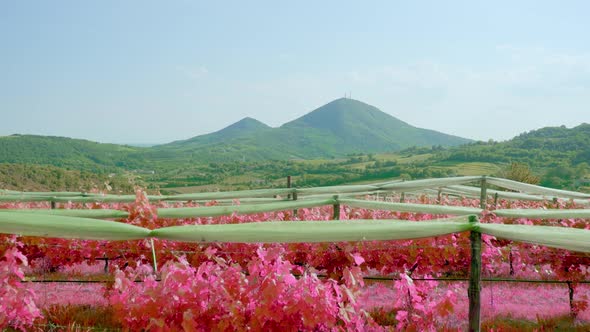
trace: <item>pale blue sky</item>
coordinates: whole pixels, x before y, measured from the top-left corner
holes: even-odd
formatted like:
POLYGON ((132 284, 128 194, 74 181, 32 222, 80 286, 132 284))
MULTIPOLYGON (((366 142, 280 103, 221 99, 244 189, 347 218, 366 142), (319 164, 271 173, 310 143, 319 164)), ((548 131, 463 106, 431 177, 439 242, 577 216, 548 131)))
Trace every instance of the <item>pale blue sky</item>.
POLYGON ((573 126, 590 120, 590 2, 586 1, 298 1, 284 2, 268 1, 0 1, 0 135, 23 133, 77 137, 104 142, 161 143, 215 131, 248 115, 273 126, 279 126, 351 91, 354 97, 414 125, 476 139, 504 139, 541 126, 573 126))

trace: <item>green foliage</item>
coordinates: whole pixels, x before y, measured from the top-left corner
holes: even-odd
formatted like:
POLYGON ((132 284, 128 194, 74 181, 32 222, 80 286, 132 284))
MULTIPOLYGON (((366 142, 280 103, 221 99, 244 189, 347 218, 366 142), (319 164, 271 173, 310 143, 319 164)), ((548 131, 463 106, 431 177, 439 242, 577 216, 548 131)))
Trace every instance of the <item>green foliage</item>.
POLYGON ((540 178, 534 174, 528 165, 520 163, 514 162, 508 166, 501 170, 497 176, 503 178, 531 184, 539 184, 540 178))
POLYGON ((577 190, 588 182, 588 164, 590 160, 590 124, 582 124, 571 129, 564 127, 548 127, 522 134, 507 142, 477 142, 444 151, 437 154, 436 159, 448 162, 488 162, 500 164, 509 164, 516 163, 528 165, 533 172, 540 175, 539 183, 544 186, 577 190))

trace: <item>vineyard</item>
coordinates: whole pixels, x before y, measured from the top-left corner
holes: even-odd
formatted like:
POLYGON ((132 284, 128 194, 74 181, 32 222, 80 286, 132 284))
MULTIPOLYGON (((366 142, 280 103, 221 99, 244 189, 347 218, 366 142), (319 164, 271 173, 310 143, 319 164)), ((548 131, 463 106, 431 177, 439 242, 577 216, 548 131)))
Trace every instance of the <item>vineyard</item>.
POLYGON ((472 176, 330 187, 269 189, 158 196, 138 190, 136 195, 123 196, 69 192, 33 193, 0 190, 0 327, 19 330, 55 330, 254 331, 438 331, 485 330, 504 331, 564 328, 590 330, 590 253, 590 194, 546 188, 499 178, 472 176))

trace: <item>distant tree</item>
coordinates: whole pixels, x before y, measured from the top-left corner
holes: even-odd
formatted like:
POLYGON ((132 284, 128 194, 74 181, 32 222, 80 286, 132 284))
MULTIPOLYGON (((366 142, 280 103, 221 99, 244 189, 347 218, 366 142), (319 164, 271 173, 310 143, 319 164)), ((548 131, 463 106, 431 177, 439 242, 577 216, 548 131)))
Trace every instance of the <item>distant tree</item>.
POLYGON ((497 175, 500 177, 521 182, 532 184, 539 184, 540 180, 539 176, 535 175, 527 164, 514 162, 508 166, 501 170, 497 175))
POLYGON ((590 166, 587 162, 583 162, 579 164, 578 164, 575 169, 577 177, 580 178, 586 178, 590 172, 590 166))
POLYGON ((412 180, 412 176, 411 175, 407 173, 404 173, 400 175, 399 178, 405 181, 407 181, 412 180))

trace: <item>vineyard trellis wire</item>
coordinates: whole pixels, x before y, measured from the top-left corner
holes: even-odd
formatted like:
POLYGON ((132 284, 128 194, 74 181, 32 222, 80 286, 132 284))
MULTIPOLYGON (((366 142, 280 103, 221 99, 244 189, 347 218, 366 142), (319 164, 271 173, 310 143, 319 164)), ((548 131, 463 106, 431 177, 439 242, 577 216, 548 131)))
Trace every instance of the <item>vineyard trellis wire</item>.
MULTIPOLYGON (((459 216, 417 223, 400 220, 353 220, 330 222, 307 221, 289 222, 278 221, 273 222, 213 225, 190 225, 165 227, 152 230, 132 225, 101 219, 126 218, 127 212, 115 210, 70 210, 62 209, 40 210, 0 210, 0 233, 34 236, 102 240, 128 240, 157 238, 175 241, 196 242, 286 243, 391 240, 414 239, 470 231, 472 252, 469 284, 469 330, 479 330, 479 300, 481 260, 481 233, 501 238, 575 251, 590 252, 590 230, 550 226, 509 225, 480 223, 477 217, 486 212, 487 195, 507 199, 537 201, 559 199, 567 199, 577 204, 586 205, 590 203, 590 194, 541 187, 500 178, 472 176, 408 181, 393 181, 374 184, 308 188, 284 188, 161 196, 157 195, 147 196, 152 201, 201 201, 218 200, 223 204, 232 204, 236 198, 246 204, 203 207, 159 208, 156 215, 162 218, 210 217, 223 215, 257 213, 334 205, 334 219, 338 219, 339 205, 362 208, 459 216), (481 207, 477 208, 421 204, 399 203, 354 199, 360 195, 394 193, 413 193, 442 194, 476 197, 480 196, 481 207), (513 191, 488 190, 489 184, 513 191), (473 182, 480 183, 480 188, 464 185, 473 182), (293 200, 282 199, 285 195, 293 200)), ((55 193, 28 193, 0 190, 0 201, 34 202, 49 201, 55 208, 55 203, 72 202, 133 202, 137 197, 130 195, 101 195, 69 192, 55 193)), ((562 210, 505 209, 492 211, 499 217, 554 219, 559 218, 590 218, 590 209, 562 210)))

